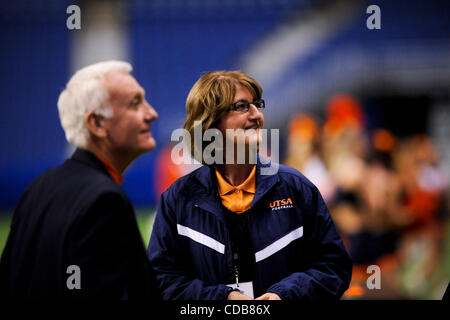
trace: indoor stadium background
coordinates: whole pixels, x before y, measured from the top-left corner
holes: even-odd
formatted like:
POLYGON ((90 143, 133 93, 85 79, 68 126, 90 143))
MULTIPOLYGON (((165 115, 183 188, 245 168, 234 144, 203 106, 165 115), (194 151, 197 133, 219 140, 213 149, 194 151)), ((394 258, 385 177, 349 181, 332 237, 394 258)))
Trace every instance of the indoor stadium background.
POLYGON ((185 115, 185 99, 194 82, 208 70, 240 69, 249 73, 263 86, 266 103, 265 128, 280 128, 280 161, 298 168, 320 188, 355 263, 351 288, 345 293, 344 299, 384 298, 391 299, 440 299, 450 278, 449 185, 450 147, 450 2, 443 0, 432 1, 238 0, 167 0, 95 1, 17 0, 0 2, 0 151, 0 253, 7 238, 11 214, 21 194, 32 179, 49 167, 60 164, 74 150, 66 142, 59 122, 56 105, 58 96, 71 74, 82 66, 106 59, 130 60, 134 68, 133 74, 146 90, 148 100, 159 113, 159 119, 151 127, 158 145, 154 151, 139 158, 125 174, 124 187, 136 208, 144 239, 147 243, 160 193, 175 179, 190 169, 175 166, 169 161, 172 130, 182 127, 185 115), (366 267, 372 264, 380 265, 382 273, 382 288, 368 291, 366 267), (73 3, 81 8, 81 30, 69 30, 65 23, 70 14, 65 11, 73 3), (380 7, 381 29, 369 29, 365 23, 371 14, 365 11, 371 4, 380 7))

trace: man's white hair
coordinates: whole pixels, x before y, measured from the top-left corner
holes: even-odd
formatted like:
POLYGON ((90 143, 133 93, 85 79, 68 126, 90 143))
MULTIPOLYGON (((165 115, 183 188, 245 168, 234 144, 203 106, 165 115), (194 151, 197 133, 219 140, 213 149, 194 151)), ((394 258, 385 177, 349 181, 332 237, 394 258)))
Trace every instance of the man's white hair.
POLYGON ((77 71, 68 82, 65 89, 61 93, 58 100, 58 108, 60 120, 65 133, 66 139, 71 143, 78 147, 86 147, 89 136, 89 132, 84 122, 85 114, 91 111, 107 118, 113 117, 111 108, 108 101, 109 95, 105 82, 105 76, 109 73, 115 71, 128 73, 132 71, 132 66, 127 62, 111 60, 90 65, 77 71))

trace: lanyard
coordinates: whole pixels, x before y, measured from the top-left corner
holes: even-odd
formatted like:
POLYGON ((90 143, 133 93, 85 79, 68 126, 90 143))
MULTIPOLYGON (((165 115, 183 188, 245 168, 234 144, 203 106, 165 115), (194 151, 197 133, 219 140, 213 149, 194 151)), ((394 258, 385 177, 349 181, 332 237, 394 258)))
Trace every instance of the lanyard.
POLYGON ((236 285, 238 289, 239 287, 239 275, 238 260, 238 255, 237 253, 233 253, 233 265, 235 279, 236 281, 236 285))

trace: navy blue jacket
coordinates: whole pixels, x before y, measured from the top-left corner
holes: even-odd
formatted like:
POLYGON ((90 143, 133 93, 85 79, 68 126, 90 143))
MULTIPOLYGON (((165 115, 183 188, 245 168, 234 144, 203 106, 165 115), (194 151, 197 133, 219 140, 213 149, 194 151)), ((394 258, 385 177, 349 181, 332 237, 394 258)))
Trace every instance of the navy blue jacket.
MULTIPOLYGON (((328 210, 317 188, 299 172, 289 167, 280 165, 277 173, 273 175, 261 175, 262 164, 258 163, 256 173, 256 191, 249 213, 249 229, 251 244, 255 254, 255 265, 253 285, 255 297, 268 292, 277 293, 282 299, 303 300, 338 299, 348 287, 351 278, 352 262, 335 227, 328 210)), ((213 167, 204 166, 179 179, 166 191, 162 194, 156 217, 148 250, 151 262, 156 274, 163 299, 211 299, 226 300, 230 289, 226 284, 234 283, 230 237, 224 217, 225 212, 217 191, 217 183, 213 167)))

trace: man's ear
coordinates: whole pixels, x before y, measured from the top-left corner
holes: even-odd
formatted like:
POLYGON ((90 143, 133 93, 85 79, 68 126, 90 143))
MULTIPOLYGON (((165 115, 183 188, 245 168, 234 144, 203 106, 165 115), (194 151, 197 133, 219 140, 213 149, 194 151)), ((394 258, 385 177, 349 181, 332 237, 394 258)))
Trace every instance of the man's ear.
POLYGON ((92 111, 89 111, 85 116, 84 120, 87 128, 91 134, 98 138, 105 138, 107 135, 107 131, 105 127, 104 126, 104 117, 100 115, 96 114, 92 111))

